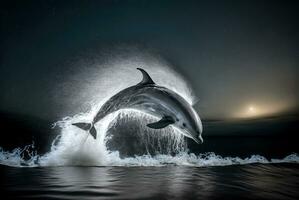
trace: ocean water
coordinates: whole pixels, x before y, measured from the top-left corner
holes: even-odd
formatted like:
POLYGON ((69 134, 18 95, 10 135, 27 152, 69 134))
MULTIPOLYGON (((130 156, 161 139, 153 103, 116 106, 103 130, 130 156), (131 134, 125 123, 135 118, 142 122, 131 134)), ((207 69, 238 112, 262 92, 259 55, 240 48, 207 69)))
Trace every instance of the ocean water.
POLYGON ((298 191, 299 177, 298 164, 292 163, 266 164, 256 163, 255 164, 199 167, 191 166, 182 166, 174 165, 138 167, 82 167, 77 166, 57 167, 18 168, 3 166, 0 167, 2 177, 1 186, 1 196, 5 195, 7 199, 11 198, 24 199, 298 199, 298 191))
POLYGON ((283 137, 204 137, 205 143, 201 145, 196 144, 191 140, 185 138, 175 129, 169 127, 159 131, 147 130, 145 125, 154 118, 143 113, 130 110, 124 110, 108 117, 97 125, 98 136, 96 141, 83 131, 70 124, 79 121, 89 121, 93 113, 84 113, 71 117, 64 118, 53 125, 53 129, 58 129, 59 133, 52 142, 48 151, 41 153, 37 152, 35 144, 19 147, 11 150, 0 148, 1 195, 5 195, 5 199, 163 199, 299 199, 299 157, 297 153, 296 141, 291 138, 283 137))

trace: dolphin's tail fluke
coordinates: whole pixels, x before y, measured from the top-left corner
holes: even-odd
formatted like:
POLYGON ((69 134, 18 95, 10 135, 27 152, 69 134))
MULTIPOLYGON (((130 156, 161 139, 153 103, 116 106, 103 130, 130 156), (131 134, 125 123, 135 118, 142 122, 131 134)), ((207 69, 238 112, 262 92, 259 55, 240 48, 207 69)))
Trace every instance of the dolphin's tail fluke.
POLYGON ((94 137, 92 138, 96 139, 97 133, 95 128, 93 124, 89 123, 74 123, 71 125, 77 126, 77 127, 82 129, 86 131, 90 131, 88 132, 94 137))

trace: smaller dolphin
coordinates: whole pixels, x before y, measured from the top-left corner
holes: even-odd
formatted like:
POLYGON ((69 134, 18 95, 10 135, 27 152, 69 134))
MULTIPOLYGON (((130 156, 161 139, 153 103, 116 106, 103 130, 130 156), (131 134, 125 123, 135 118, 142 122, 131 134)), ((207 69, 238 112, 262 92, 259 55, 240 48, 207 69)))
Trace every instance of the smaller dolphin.
POLYGON ((142 73, 143 77, 142 81, 138 84, 125 89, 112 96, 100 109, 91 123, 73 123, 73 125, 87 131, 96 139, 97 133, 94 124, 102 119, 109 114, 121 109, 125 109, 127 108, 139 110, 161 118, 159 121, 153 123, 147 124, 148 127, 154 129, 161 129, 170 125, 171 125, 179 129, 183 135, 192 139, 197 143, 204 142, 201 135, 202 131, 202 124, 199 117, 191 105, 182 97, 178 94, 164 87, 156 85, 147 72, 140 68, 136 68, 142 73))

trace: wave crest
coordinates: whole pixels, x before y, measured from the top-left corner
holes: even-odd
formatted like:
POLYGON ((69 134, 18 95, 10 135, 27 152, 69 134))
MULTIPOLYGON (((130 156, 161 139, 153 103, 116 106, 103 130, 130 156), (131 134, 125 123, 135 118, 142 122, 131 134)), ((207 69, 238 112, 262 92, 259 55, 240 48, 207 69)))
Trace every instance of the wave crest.
POLYGON ((0 164, 9 166, 20 167, 55 166, 160 166, 171 165, 200 167, 215 166, 240 165, 256 163, 261 163, 265 164, 272 163, 299 163, 299 156, 295 153, 289 155, 282 159, 268 159, 260 155, 252 155, 248 158, 230 157, 223 157, 212 152, 196 155, 193 153, 189 153, 183 135, 176 130, 170 127, 160 130, 154 130, 146 129, 146 125, 149 121, 154 120, 153 117, 138 111, 132 110, 123 110, 107 116, 95 126, 98 131, 98 135, 96 141, 84 131, 72 125, 75 122, 87 122, 91 121, 96 109, 86 113, 78 114, 72 117, 67 117, 55 123, 53 127, 59 127, 61 132, 52 143, 50 151, 43 155, 38 155, 34 147, 34 143, 23 148, 17 148, 11 151, 5 151, 0 146, 0 164), (127 147, 133 147, 133 154, 123 154, 128 151, 127 147), (135 137, 133 141, 127 134, 132 133, 135 137))

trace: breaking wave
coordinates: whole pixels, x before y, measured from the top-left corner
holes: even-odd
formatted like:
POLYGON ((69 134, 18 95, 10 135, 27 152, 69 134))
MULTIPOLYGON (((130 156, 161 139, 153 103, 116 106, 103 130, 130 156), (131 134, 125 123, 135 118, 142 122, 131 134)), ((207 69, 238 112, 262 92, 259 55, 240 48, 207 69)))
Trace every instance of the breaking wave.
POLYGON ((162 154, 153 156, 149 155, 137 156, 124 158, 120 158, 118 152, 109 152, 109 159, 103 160, 96 156, 91 156, 83 158, 84 153, 80 153, 75 156, 67 157, 60 157, 53 158, 54 154, 59 157, 59 153, 50 153, 43 156, 38 155, 31 152, 27 152, 31 145, 29 145, 24 147, 24 149, 17 148, 10 152, 5 151, 0 147, 0 164, 15 167, 29 167, 52 166, 128 166, 163 166, 170 165, 187 166, 200 167, 217 166, 240 165, 259 163, 265 164, 276 163, 299 163, 299 156, 295 153, 289 155, 282 159, 266 159, 265 157, 258 155, 253 155, 244 159, 237 157, 223 157, 211 152, 196 155, 192 153, 182 152, 174 156, 168 155, 162 155, 162 154), (24 159, 25 152, 29 153, 31 155, 30 159, 24 159))
POLYGON ((73 117, 67 117, 60 121, 54 124, 54 128, 60 128, 61 132, 52 143, 50 151, 43 155, 38 155, 34 149, 34 144, 25 146, 24 148, 17 148, 9 152, 0 148, 0 164, 9 166, 20 167, 59 166, 159 166, 172 165, 201 167, 210 166, 216 166, 239 165, 255 163, 299 163, 299 158, 298 154, 291 154, 282 159, 271 159, 269 160, 262 156, 256 154, 244 159, 237 157, 223 157, 211 152, 196 155, 193 153, 189 153, 184 137, 179 131, 171 127, 166 128, 162 130, 150 130, 146 128, 146 124, 150 121, 155 120, 154 117, 134 110, 125 110, 109 115, 95 126, 98 131, 97 139, 95 140, 83 131, 70 124, 75 122, 82 121, 90 122, 97 109, 96 105, 90 112, 78 114, 73 117), (132 154, 125 154, 131 150, 123 147, 128 147, 132 148, 132 154), (138 126, 132 128, 131 124, 136 124, 137 121, 138 126), (129 137, 129 133, 133 133, 134 138, 129 137), (128 134, 122 135, 120 130, 128 134))

